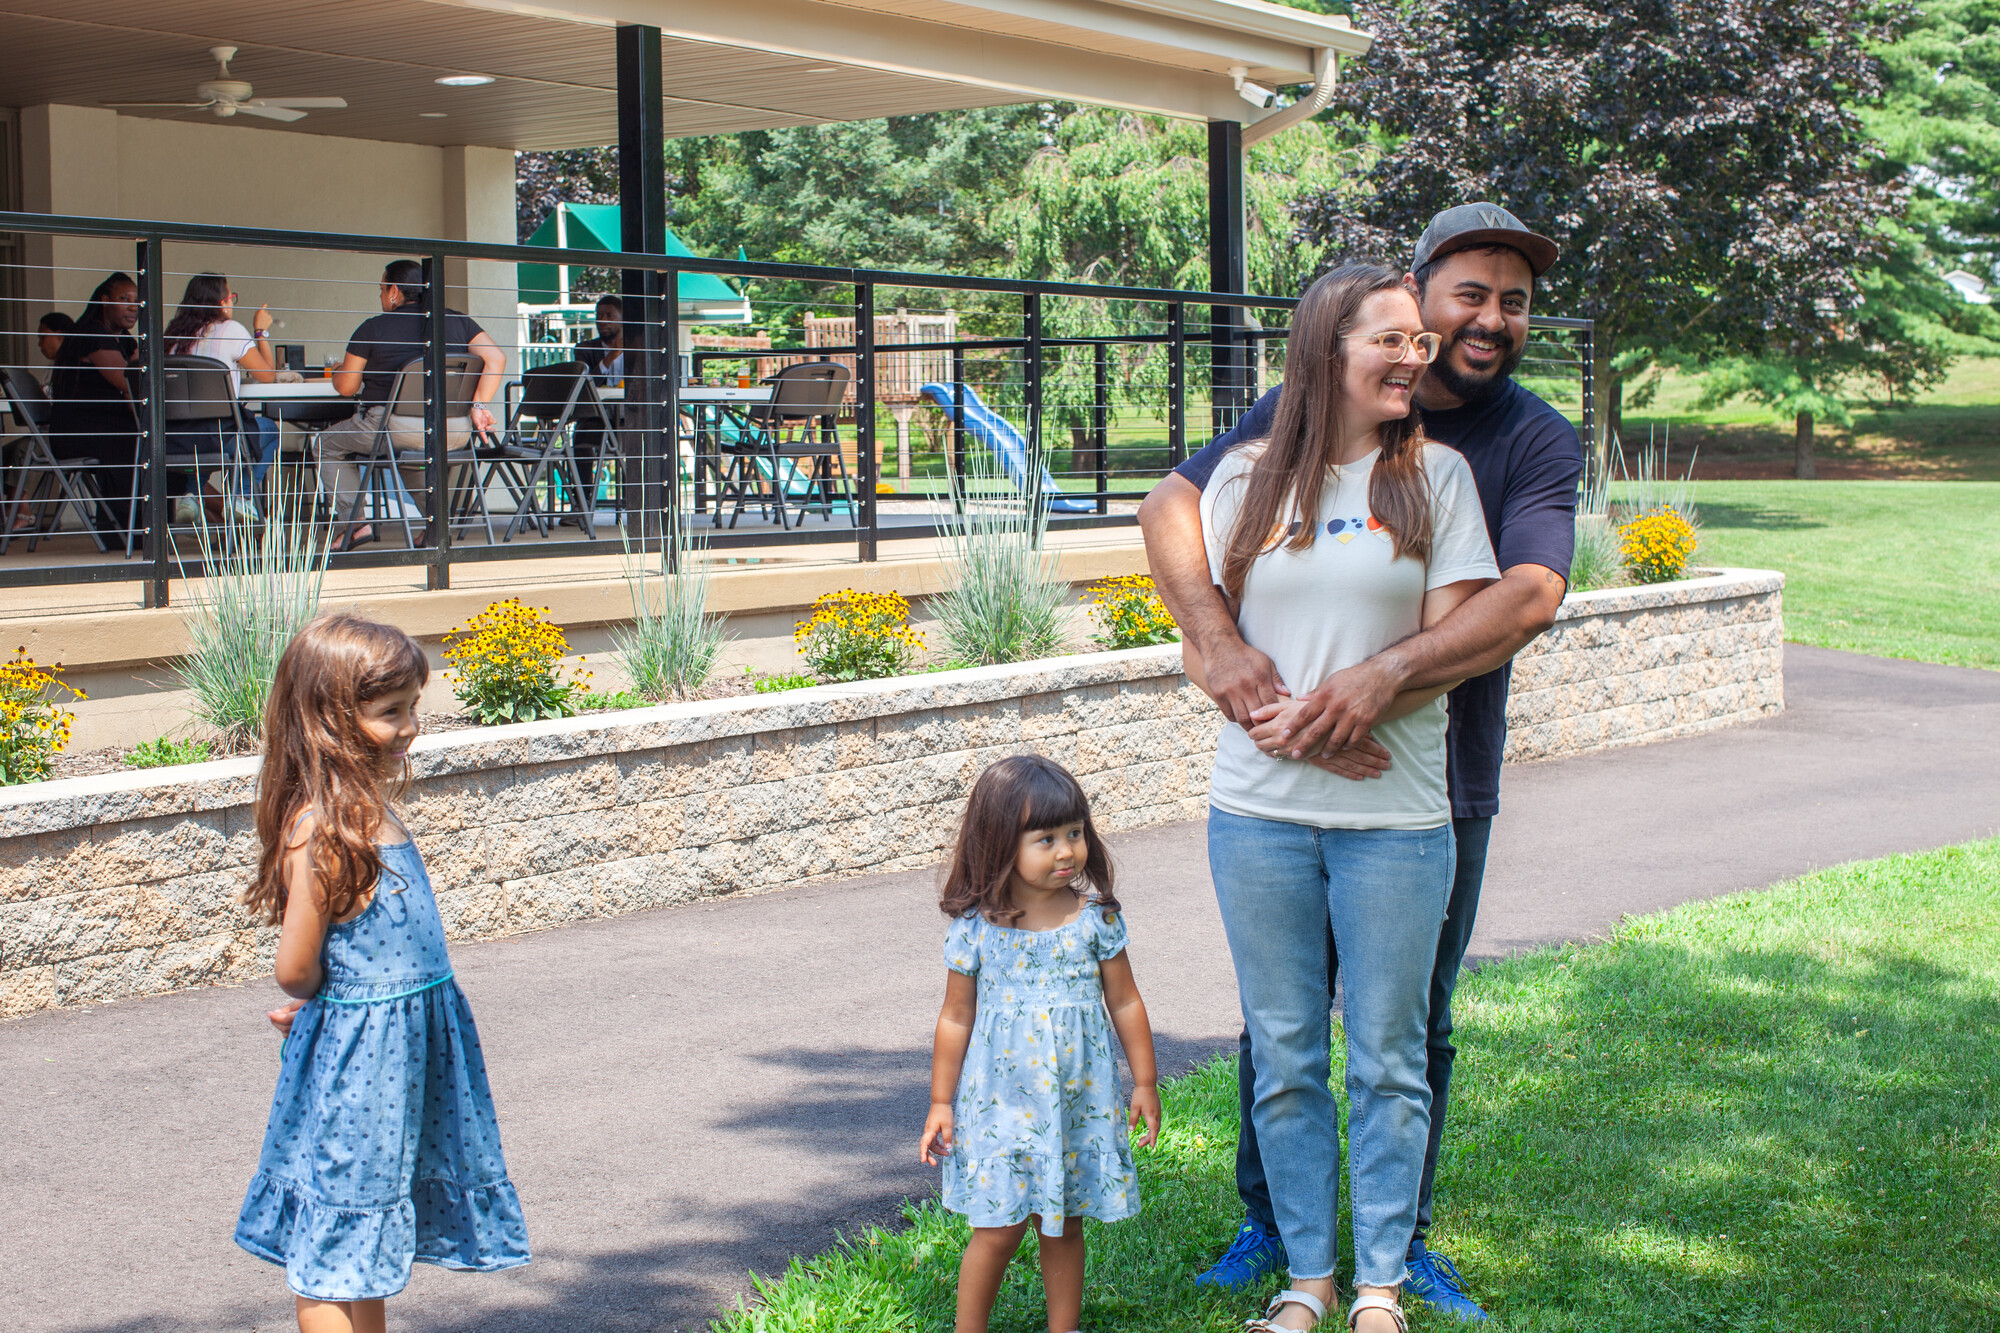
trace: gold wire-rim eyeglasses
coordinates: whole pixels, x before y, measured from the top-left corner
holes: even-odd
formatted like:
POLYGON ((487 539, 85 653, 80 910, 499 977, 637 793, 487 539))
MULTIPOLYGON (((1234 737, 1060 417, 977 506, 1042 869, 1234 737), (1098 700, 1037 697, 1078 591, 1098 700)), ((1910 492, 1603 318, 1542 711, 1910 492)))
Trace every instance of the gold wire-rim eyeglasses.
POLYGON ((1344 335, 1344 339, 1368 341, 1378 346, 1390 363, 1399 364, 1409 359, 1414 351, 1416 364, 1427 365, 1435 360, 1441 349, 1442 336, 1429 330, 1413 336, 1399 330, 1390 330, 1368 335, 1344 335))

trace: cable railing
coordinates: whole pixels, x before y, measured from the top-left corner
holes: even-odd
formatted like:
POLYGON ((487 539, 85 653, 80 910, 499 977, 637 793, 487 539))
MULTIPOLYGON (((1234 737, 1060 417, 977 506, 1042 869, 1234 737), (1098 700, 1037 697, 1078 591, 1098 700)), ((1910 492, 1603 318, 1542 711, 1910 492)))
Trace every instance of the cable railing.
MULTIPOLYGON (((1 333, 9 426, 0 489, 0 588, 138 582, 146 605, 166 605, 173 581, 203 575, 202 555, 234 521, 325 524, 337 569, 403 569, 430 588, 450 587, 454 566, 678 551, 689 542, 758 559, 879 559, 884 545, 948 534, 956 505, 977 490, 1037 499, 1050 533, 1133 524, 1143 492, 1281 380, 1291 298, 212 225, 0 213, 0 231, 27 238, 1 333), (569 267, 568 307, 529 306, 520 265, 569 267), (35 327, 40 308, 73 311, 114 272, 130 277, 69 334, 35 327)), ((1578 409, 1590 411, 1588 322, 1536 320, 1541 374, 1582 380, 1578 409)))

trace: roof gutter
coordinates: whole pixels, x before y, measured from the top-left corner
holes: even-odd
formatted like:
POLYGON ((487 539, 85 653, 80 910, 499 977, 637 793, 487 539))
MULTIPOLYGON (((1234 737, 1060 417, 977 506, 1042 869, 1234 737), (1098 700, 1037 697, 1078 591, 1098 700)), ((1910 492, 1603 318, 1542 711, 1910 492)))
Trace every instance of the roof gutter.
POLYGON ((1321 112, 1328 104, 1334 91, 1337 74, 1337 53, 1330 47, 1317 49, 1314 54, 1315 80, 1306 94, 1294 103, 1254 122, 1244 125, 1241 136, 1242 145, 1246 147, 1297 125, 1321 112))

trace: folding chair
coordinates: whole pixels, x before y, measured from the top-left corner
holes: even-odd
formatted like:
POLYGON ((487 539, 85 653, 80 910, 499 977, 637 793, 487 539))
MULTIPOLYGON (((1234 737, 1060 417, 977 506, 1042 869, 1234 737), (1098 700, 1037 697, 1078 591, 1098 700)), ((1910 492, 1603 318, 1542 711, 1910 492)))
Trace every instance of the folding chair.
POLYGON ((841 362, 803 362, 785 367, 764 382, 774 389, 770 401, 752 406, 747 417, 755 435, 740 445, 722 445, 722 453, 732 461, 723 476, 734 504, 729 525, 733 528, 747 501, 762 509, 774 507, 782 530, 789 529, 788 494, 793 479, 805 480, 800 522, 810 509, 814 489, 820 490, 822 506, 830 522, 836 470, 853 511, 852 496, 832 420, 840 410, 851 372, 841 362), (812 474, 802 477, 797 461, 814 459, 812 474))
POLYGON ((575 451, 576 427, 593 426, 603 433, 598 466, 606 466, 620 455, 611 445, 615 433, 583 361, 567 361, 529 370, 523 376, 521 397, 489 473, 499 472, 516 502, 516 512, 503 537, 508 541, 530 523, 545 537, 560 521, 555 498, 566 489, 574 498, 575 512, 587 538, 595 539, 595 495, 586 495, 575 451))
MULTIPOLYGON (((165 465, 169 472, 192 472, 197 502, 202 502, 202 480, 210 470, 222 468, 235 474, 228 488, 233 495, 247 495, 246 439, 254 438, 237 399, 228 366, 218 359, 193 356, 168 356, 161 375, 162 411, 167 429, 165 465)), ((136 521, 126 535, 128 558, 135 547, 140 526, 136 521)), ((146 488, 138 487, 135 480, 135 516, 147 502, 146 488)), ((171 528, 171 514, 160 521, 171 528)))
POLYGON ((8 408, 20 429, 21 459, 10 469, 18 474, 10 491, 0 482, 0 556, 5 554, 13 538, 16 517, 24 511, 33 514, 36 523, 27 535, 29 552, 35 551, 40 539, 58 529, 64 508, 73 508, 82 527, 90 533, 100 553, 110 550, 91 513, 103 499, 93 474, 100 464, 96 458, 57 459, 47 434, 54 408, 41 383, 23 367, 0 367, 8 408), (30 475, 36 477, 33 493, 27 489, 30 475))
POLYGON ((472 441, 469 417, 485 363, 477 356, 457 355, 446 357, 444 371, 448 434, 443 483, 447 495, 441 509, 420 504, 402 477, 405 470, 424 467, 428 461, 424 448, 399 445, 396 436, 407 438, 420 432, 429 409, 424 358, 414 358, 398 369, 388 400, 388 409, 377 428, 370 453, 361 460, 362 482, 343 520, 348 525, 389 521, 390 501, 395 501, 395 521, 402 526, 407 546, 418 546, 410 515, 444 513, 452 531, 483 525, 491 544, 493 527, 479 468, 484 460, 472 441), (450 437, 463 434, 466 442, 453 448, 450 437), (366 520, 360 518, 364 502, 370 511, 366 520), (460 479, 467 477, 471 482, 461 488, 460 479))

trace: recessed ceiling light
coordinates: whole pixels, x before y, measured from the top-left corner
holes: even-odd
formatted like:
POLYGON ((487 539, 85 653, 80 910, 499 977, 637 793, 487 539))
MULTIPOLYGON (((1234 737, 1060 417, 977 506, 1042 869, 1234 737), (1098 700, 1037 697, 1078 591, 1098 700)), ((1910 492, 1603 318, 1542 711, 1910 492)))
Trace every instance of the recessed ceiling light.
POLYGON ((839 72, 838 67, 829 67, 824 66, 809 68, 803 72, 815 74, 825 74, 839 72))
POLYGON ((438 77, 434 82, 439 85, 450 87, 468 87, 485 85, 495 81, 492 76, 471 74, 438 77))
POLYGON ((418 113, 420 118, 446 118, 447 113, 439 112, 426 112, 422 113, 418 113))

